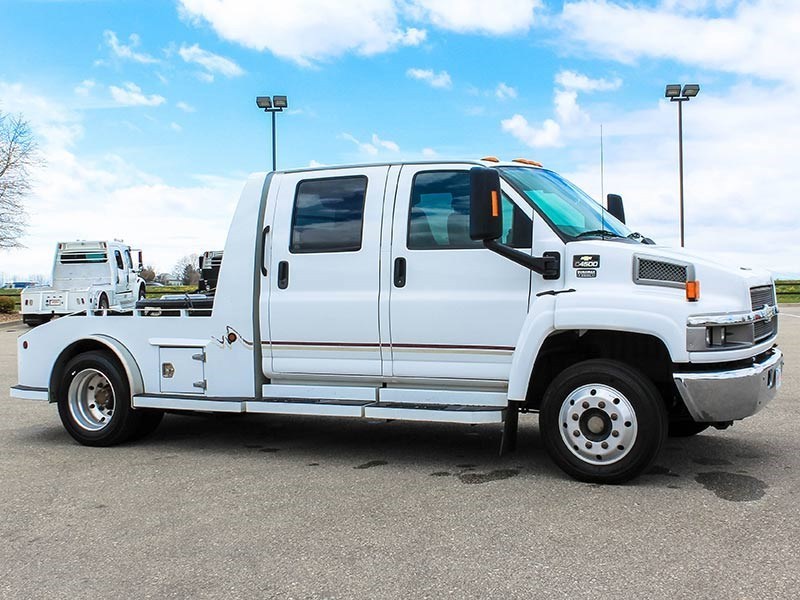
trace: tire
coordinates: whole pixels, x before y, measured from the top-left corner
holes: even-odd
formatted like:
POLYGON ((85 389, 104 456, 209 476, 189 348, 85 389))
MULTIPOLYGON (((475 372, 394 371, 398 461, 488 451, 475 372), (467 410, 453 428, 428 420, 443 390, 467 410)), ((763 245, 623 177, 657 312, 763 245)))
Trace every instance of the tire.
POLYGON ((95 312, 96 315, 103 315, 103 312, 108 310, 109 306, 108 296, 104 293, 102 293, 98 300, 97 310, 95 312))
POLYGON ((581 481, 596 483, 617 484, 631 480, 646 470, 657 456, 667 435, 668 420, 665 407, 658 392, 650 380, 640 372, 618 361, 593 358, 567 368, 554 379, 546 391, 541 406, 539 419, 542 438, 546 449, 553 461, 570 476, 581 481))
POLYGON ((138 296, 138 300, 142 300, 146 299, 146 288, 143 284, 139 289, 138 296))
POLYGON ((79 443, 89 446, 111 446, 125 442, 140 430, 143 414, 132 409, 130 388, 127 379, 119 366, 108 354, 96 350, 80 354, 67 363, 60 382, 57 399, 59 415, 66 430, 79 443))
POLYGON ((680 438, 685 437, 691 437, 704 431, 711 425, 708 423, 700 423, 690 420, 670 421, 668 428, 668 436, 680 438))

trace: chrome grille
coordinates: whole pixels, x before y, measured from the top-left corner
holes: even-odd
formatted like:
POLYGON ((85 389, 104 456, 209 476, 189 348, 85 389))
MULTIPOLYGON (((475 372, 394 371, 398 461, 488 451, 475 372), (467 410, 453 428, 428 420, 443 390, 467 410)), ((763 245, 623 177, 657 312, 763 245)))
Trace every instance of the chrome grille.
POLYGON ((759 310, 768 305, 774 305, 774 289, 772 285, 767 286, 762 286, 750 288, 750 291, 752 310, 759 310))
POLYGON ((642 280, 659 281, 666 281, 679 283, 683 283, 687 281, 687 266, 642 258, 638 262, 638 279, 642 280))
POLYGON ((762 320, 754 323, 754 341, 757 343, 772 336, 777 333, 777 329, 778 321, 777 317, 773 317, 770 321, 762 320))

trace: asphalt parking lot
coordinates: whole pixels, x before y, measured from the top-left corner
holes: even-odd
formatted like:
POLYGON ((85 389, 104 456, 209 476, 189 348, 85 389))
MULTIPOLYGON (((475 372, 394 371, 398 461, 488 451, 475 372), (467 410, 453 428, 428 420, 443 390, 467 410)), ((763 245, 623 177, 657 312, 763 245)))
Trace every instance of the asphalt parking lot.
POLYGON ((759 414, 725 431, 712 430, 690 439, 669 440, 651 472, 631 484, 611 488, 572 481, 551 464, 541 446, 534 416, 523 417, 518 451, 499 459, 499 428, 272 416, 229 417, 168 415, 154 435, 134 445, 103 449, 80 447, 63 431, 54 405, 8 398, 7 388, 16 382, 16 337, 26 329, 19 324, 0 324, 0 598, 636 598, 796 598, 800 575, 800 442, 796 409, 800 390, 800 307, 782 310, 779 340, 787 359, 780 396, 759 414))

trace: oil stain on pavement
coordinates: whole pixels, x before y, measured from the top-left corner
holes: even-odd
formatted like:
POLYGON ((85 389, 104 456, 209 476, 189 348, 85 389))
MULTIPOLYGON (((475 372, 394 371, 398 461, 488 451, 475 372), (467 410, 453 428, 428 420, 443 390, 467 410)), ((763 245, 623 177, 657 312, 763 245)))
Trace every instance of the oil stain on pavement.
POLYGON ((763 497, 768 486, 765 482, 751 476, 721 471, 698 473, 695 480, 717 496, 722 499, 735 502, 750 501, 756 501, 763 497))
POLYGON ((503 469, 487 472, 489 473, 463 473, 458 475, 460 482, 466 484, 478 484, 506 479, 513 477, 519 474, 519 471, 515 469, 503 469))

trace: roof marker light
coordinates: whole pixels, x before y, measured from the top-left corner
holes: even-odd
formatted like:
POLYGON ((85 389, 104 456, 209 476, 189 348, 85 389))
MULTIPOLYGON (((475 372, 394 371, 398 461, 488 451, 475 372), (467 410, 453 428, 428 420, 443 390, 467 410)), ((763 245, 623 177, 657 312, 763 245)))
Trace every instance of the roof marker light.
POLYGON ((514 162, 529 165, 539 167, 543 167, 542 163, 539 162, 534 160, 523 158, 516 158, 511 161, 514 162))
POLYGON ((486 156, 480 159, 480 160, 484 161, 491 162, 499 163, 500 161, 498 157, 494 156, 486 156))

